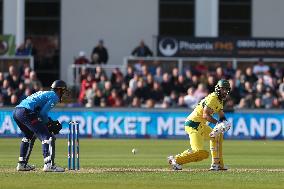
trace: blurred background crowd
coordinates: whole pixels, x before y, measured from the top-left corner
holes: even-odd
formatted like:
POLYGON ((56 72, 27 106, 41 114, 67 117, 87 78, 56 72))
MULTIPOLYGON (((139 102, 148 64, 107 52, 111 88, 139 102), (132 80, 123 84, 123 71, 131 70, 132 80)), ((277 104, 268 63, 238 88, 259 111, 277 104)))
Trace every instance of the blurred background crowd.
MULTIPOLYGON (((79 80, 80 84, 77 90, 69 97, 68 106, 75 107, 114 107, 159 108, 194 108, 199 101, 207 95, 214 91, 214 87, 218 80, 224 78, 229 80, 231 84, 232 90, 225 104, 225 109, 229 110, 236 109, 247 109, 252 108, 256 109, 265 108, 267 109, 284 107, 284 84, 283 69, 278 67, 276 63, 265 64, 261 59, 253 64, 242 68, 234 68, 232 62, 208 64, 201 61, 195 63, 181 71, 176 66, 172 69, 164 69, 160 62, 155 62, 155 64, 151 64, 141 61, 127 67, 126 71, 121 70, 117 67, 112 70, 111 74, 107 74, 101 65, 107 63, 108 57, 107 49, 104 47, 103 40, 100 40, 97 46, 95 46, 89 59, 83 51, 79 52, 79 56, 74 60, 74 64, 81 65, 79 72, 79 80), (83 65, 95 65, 92 69, 83 65)), ((42 83, 37 77, 37 73, 30 68, 28 64, 24 64, 19 67, 10 66, 8 73, 0 72, 0 106, 14 106, 26 97, 34 92, 44 89, 42 83)), ((152 52, 142 40, 139 45, 133 49, 131 55, 139 57, 153 56, 152 52)), ((30 49, 30 44, 29 49, 25 51, 25 46, 19 47, 16 53, 18 55, 25 53, 35 52, 35 49, 30 49)))
POLYGON ((169 71, 163 70, 161 66, 153 67, 142 62, 138 62, 140 66, 128 66, 125 75, 118 68, 114 69, 110 77, 108 77, 104 70, 99 65, 94 69, 82 69, 80 77, 81 84, 78 100, 80 106, 91 107, 132 107, 155 108, 193 108, 200 100, 213 91, 218 80, 224 78, 229 80, 231 84, 232 90, 225 104, 226 110, 251 108, 258 109, 265 108, 269 109, 274 108, 284 108, 284 80, 282 68, 277 67, 277 64, 266 65, 261 59, 252 66, 249 66, 242 69, 238 68, 234 69, 231 62, 224 63, 220 64, 216 63, 211 65, 207 65, 203 62, 199 62, 181 72, 176 67, 169 71))
POLYGON ((37 77, 37 75, 35 71, 31 69, 28 65, 24 64, 23 66, 18 69, 14 66, 12 64, 9 68, 9 72, 8 73, 2 72, 0 72, 0 107, 7 106, 14 106, 16 105, 22 100, 33 93, 43 89, 42 83, 37 77))

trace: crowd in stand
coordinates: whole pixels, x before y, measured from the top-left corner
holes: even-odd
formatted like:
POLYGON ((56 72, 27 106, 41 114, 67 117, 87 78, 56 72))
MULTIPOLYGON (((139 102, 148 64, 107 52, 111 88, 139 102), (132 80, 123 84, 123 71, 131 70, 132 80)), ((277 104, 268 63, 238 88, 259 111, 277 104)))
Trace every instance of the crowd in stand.
POLYGON ((14 66, 13 65, 9 66, 9 70, 8 73, 2 72, 0 72, 0 107, 7 106, 16 106, 22 100, 33 93, 43 89, 41 81, 38 80, 36 72, 31 69, 28 64, 24 64, 18 69, 14 66))
MULTIPOLYGON (((197 62, 181 72, 178 68, 174 68, 169 71, 162 68, 159 64, 155 63, 155 67, 150 64, 140 62, 139 66, 128 66, 126 73, 124 74, 117 68, 113 70, 111 75, 107 75, 105 71, 100 64, 106 64, 108 60, 108 53, 101 40, 94 48, 91 55, 91 60, 87 60, 85 52, 80 52, 80 56, 75 60, 74 64, 92 64, 97 65, 95 69, 80 69, 80 91, 78 97, 78 103, 80 107, 115 107, 170 108, 194 108, 199 101, 214 90, 215 85, 219 79, 229 79, 232 90, 225 104, 225 109, 246 109, 244 108, 263 109, 284 108, 284 71, 278 64, 264 64, 261 59, 256 64, 240 68, 234 69, 231 62, 219 64, 205 64, 202 62, 197 62)), ((37 78, 36 73, 28 65, 24 64, 18 69, 14 66, 9 66, 9 73, 0 72, 0 106, 16 106, 22 99, 35 92, 43 89, 41 82, 37 78)), ((153 54, 150 49, 146 46, 142 40, 138 46, 130 53, 134 56, 152 56, 153 54)), ((28 41, 17 50, 18 56, 26 53, 31 54, 33 48, 28 41)))
POLYGON ((125 75, 118 69, 114 69, 109 79, 103 69, 98 65, 94 71, 86 70, 81 74, 81 88, 78 100, 81 105, 87 107, 132 107, 155 108, 181 108, 192 108, 204 97, 208 94, 214 91, 214 86, 218 80, 224 78, 229 80, 231 84, 232 90, 225 104, 225 109, 238 109, 251 108, 258 109, 265 108, 267 109, 284 107, 284 83, 283 70, 277 64, 265 65, 261 60, 254 65, 241 69, 234 69, 230 62, 225 65, 215 67, 213 66, 206 66, 202 61, 180 73, 177 67, 168 72, 164 71, 161 66, 157 66, 154 71, 150 72, 147 64, 142 65, 139 69, 129 66, 125 75))
MULTIPOLYGON (((22 100, 33 93, 43 89, 42 83, 39 80, 35 71, 31 69, 30 64, 24 61, 16 65, 15 66, 11 64, 8 68, 8 70, 0 70, 0 107, 7 106, 16 106, 22 100)), ((37 51, 32 42, 32 39, 29 37, 16 49, 15 56, 36 56, 37 51)))

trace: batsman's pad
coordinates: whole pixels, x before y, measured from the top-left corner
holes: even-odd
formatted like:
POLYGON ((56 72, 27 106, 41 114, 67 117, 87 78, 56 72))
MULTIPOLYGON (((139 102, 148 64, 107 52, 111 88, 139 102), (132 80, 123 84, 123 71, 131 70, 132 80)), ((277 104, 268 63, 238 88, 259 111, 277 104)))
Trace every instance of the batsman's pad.
POLYGON ((232 124, 229 121, 225 120, 221 122, 216 124, 212 131, 209 135, 211 137, 217 137, 218 135, 227 131, 231 128, 232 124))
POLYGON ((48 118, 49 120, 47 124, 47 125, 49 132, 55 135, 59 133, 59 132, 62 128, 62 127, 61 123, 57 120, 56 121, 52 120, 50 117, 48 118))
POLYGON ((217 164, 222 166, 224 165, 223 162, 223 147, 222 149, 223 143, 223 134, 219 134, 217 137, 213 138, 210 139, 210 147, 212 159, 212 164, 217 164))
POLYGON ((192 162, 196 162, 200 161, 204 159, 207 159, 209 156, 209 152, 205 150, 191 151, 187 150, 182 153, 175 156, 176 163, 180 164, 180 165, 192 162))

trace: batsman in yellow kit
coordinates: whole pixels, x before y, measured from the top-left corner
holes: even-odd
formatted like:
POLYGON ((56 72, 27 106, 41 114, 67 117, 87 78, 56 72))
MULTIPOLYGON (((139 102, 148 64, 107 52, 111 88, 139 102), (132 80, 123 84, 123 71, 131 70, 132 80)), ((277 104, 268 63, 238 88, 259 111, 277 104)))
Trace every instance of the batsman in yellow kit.
POLYGON ((223 105, 224 101, 229 93, 231 89, 230 84, 228 80, 223 79, 219 80, 215 87, 215 92, 211 93, 199 102, 193 111, 186 119, 184 124, 186 133, 189 135, 190 141, 191 150, 188 149, 181 153, 174 156, 169 156, 168 161, 174 170, 181 170, 183 164, 200 161, 209 157, 209 152, 204 149, 204 140, 210 140, 210 148, 212 159, 212 163, 210 169, 215 171, 222 170, 226 170, 228 169, 224 166, 222 150, 223 136, 224 132, 230 129, 231 125, 226 119, 223 109, 223 105), (212 117, 216 112, 219 116, 219 121, 212 117), (209 122, 215 124, 215 126, 213 129, 206 123, 209 122))

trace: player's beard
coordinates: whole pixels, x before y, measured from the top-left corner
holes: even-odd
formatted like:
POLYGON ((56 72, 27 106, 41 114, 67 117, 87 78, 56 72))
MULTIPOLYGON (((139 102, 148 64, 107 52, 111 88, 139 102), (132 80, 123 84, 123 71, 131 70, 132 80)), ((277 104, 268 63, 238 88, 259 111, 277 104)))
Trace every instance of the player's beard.
POLYGON ((223 99, 223 101, 227 99, 228 94, 226 93, 221 93, 220 95, 222 101, 223 99))

